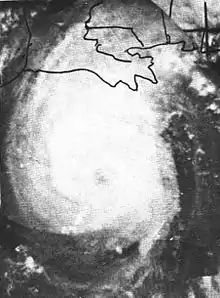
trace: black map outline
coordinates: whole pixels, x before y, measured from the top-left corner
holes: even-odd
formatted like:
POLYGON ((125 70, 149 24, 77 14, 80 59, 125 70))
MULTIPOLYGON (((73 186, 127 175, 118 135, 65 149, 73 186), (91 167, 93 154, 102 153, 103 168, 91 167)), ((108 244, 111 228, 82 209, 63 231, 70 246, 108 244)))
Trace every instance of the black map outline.
MULTIPOLYGON (((186 41, 183 40, 173 43, 170 42, 170 36, 167 32, 164 14, 163 10, 161 8, 161 12, 163 23, 164 31, 166 39, 165 43, 156 44, 152 46, 148 47, 144 47, 143 43, 138 37, 135 33, 134 29, 129 27, 113 26, 93 27, 89 27, 87 23, 91 20, 92 14, 92 10, 97 6, 104 3, 101 1, 95 4, 90 8, 89 13, 89 18, 86 20, 85 25, 86 32, 84 36, 83 35, 84 40, 96 41, 95 47, 97 52, 105 55, 110 56, 116 60, 126 63, 130 63, 133 61, 126 60, 122 60, 117 58, 113 55, 98 50, 100 45, 98 39, 90 39, 85 37, 91 29, 113 29, 117 28, 130 30, 142 47, 130 47, 124 51, 132 57, 136 55, 141 59, 150 58, 152 62, 147 67, 153 75, 154 80, 142 76, 134 73, 135 88, 131 88, 129 84, 121 80, 117 81, 116 84, 112 85, 95 72, 89 69, 85 68, 75 68, 70 70, 62 71, 51 71, 40 69, 33 69, 27 68, 28 61, 29 49, 31 45, 32 34, 26 17, 26 10, 24 6, 23 9, 24 21, 28 31, 27 46, 25 53, 25 60, 24 65, 20 71, 11 79, 0 86, 2 88, 11 83, 15 80, 24 72, 32 72, 37 73, 39 72, 51 74, 60 74, 71 73, 79 71, 85 71, 90 72, 94 74, 105 83, 109 86, 115 88, 119 83, 123 83, 126 86, 133 91, 138 91, 138 87, 137 78, 148 80, 154 84, 158 84, 158 81, 155 74, 151 68, 154 64, 153 59, 154 61, 154 56, 142 56, 138 53, 132 54, 128 51, 133 49, 138 50, 145 50, 164 45, 173 45, 182 44, 182 48, 179 50, 186 52, 191 52, 199 49, 192 42, 193 48, 188 50, 185 47, 186 41)), ((204 4, 205 28, 194 29, 190 30, 182 30, 185 32, 197 32, 199 31, 204 32, 200 49, 201 53, 206 53, 208 59, 210 53, 214 52, 209 50, 208 37, 209 32, 213 32, 213 28, 208 28, 207 8, 207 4, 205 1, 204 4), (205 36, 206 51, 202 51, 204 39, 205 36)), ((172 17, 172 12, 173 0, 171 0, 170 5, 169 16, 172 17)), ((33 5, 33 2, 29 2, 28 6, 29 5, 33 5)), ((220 32, 217 28, 215 32, 220 32)), ((25 7, 28 2, 25 1, 25 7)), ((220 49, 214 51, 215 52, 220 50, 220 49)), ((16 1, 10 1, 11 3, 16 1)))

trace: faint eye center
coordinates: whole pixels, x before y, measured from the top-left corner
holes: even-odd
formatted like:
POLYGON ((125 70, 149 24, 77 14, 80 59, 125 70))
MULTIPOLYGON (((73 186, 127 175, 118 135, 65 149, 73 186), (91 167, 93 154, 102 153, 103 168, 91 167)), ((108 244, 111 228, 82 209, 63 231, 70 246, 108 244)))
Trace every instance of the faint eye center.
POLYGON ((99 186, 109 186, 110 182, 108 175, 108 174, 101 169, 97 169, 95 172, 95 184, 99 186))

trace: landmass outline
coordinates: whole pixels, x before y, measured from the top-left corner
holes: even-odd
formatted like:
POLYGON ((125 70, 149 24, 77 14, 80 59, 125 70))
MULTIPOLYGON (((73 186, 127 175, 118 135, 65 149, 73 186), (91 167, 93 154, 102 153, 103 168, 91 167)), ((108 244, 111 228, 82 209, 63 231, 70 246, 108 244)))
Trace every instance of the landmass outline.
MULTIPOLYGON (((30 72, 39 73, 39 72, 51 74, 60 74, 71 73, 81 71, 85 71, 93 73, 95 75, 110 87, 115 88, 119 83, 123 83, 126 86, 133 91, 138 91, 138 85, 137 78, 141 78, 149 81, 154 84, 158 84, 158 81, 156 75, 151 67, 154 65, 154 56, 142 56, 138 53, 132 54, 128 51, 133 49, 138 50, 145 50, 160 46, 182 44, 180 50, 186 52, 191 52, 199 49, 193 44, 193 48, 188 50, 185 47, 186 42, 183 40, 173 43, 170 40, 170 36, 167 32, 164 13, 161 8, 161 14, 165 37, 166 37, 166 42, 146 47, 145 48, 143 43, 140 39, 135 32, 134 28, 130 27, 116 26, 109 26, 89 27, 88 24, 92 17, 92 10, 99 5, 103 4, 103 1, 100 1, 90 7, 89 12, 89 17, 85 22, 85 26, 86 32, 83 37, 84 40, 92 41, 96 41, 95 49, 97 53, 103 54, 109 56, 110 56, 114 59, 123 63, 131 63, 133 60, 122 60, 117 58, 113 55, 99 50, 99 40, 96 38, 92 39, 87 37, 89 30, 96 29, 123 29, 130 30, 134 36, 141 46, 139 47, 130 47, 123 51, 132 57, 136 55, 141 59, 150 58, 152 62, 147 67, 150 71, 153 76, 154 80, 151 80, 150 78, 142 76, 136 73, 134 75, 135 88, 132 88, 129 84, 122 80, 118 80, 115 84, 111 84, 97 73, 92 70, 88 68, 74 68, 69 70, 61 71, 52 71, 40 69, 35 69, 27 68, 28 62, 29 49, 33 43, 31 43, 32 35, 31 31, 26 15, 26 10, 23 6, 23 13, 25 25, 27 29, 28 34, 27 43, 25 54, 24 64, 22 68, 14 77, 3 84, 0 87, 1 88, 11 83, 15 80, 24 72, 30 72)), ((182 30, 185 32, 203 32, 202 42, 199 50, 201 53, 205 53, 208 59, 210 54, 213 50, 210 51, 208 42, 209 36, 208 37, 209 32, 218 32, 217 29, 208 27, 208 13, 207 4, 208 3, 204 2, 204 8, 205 28, 201 28, 190 30, 182 30), (205 40, 205 51, 201 49, 203 49, 204 38, 205 40)), ((169 13, 169 17, 172 18, 172 7, 175 0, 171 0, 170 3, 169 13)), ((214 53, 220 51, 220 49, 215 49, 214 53)))

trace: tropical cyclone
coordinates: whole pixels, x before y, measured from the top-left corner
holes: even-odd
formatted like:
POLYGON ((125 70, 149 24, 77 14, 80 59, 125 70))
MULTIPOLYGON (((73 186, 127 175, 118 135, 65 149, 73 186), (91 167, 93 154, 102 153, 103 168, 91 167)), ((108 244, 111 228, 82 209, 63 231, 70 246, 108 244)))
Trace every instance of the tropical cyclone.
MULTIPOLYGON (((28 60, 30 70, 32 65, 32 73, 25 73, 23 79, 14 88, 14 95, 17 100, 7 138, 9 144, 7 148, 7 164, 11 177, 11 182, 16 193, 15 209, 9 207, 12 218, 28 226, 41 228, 46 226, 53 231, 59 232, 70 225, 80 233, 100 229, 106 227, 123 228, 119 233, 126 234, 133 240, 147 234, 147 241, 155 236, 165 222, 169 221, 178 209, 178 188, 175 168, 170 148, 160 136, 163 117, 168 116, 165 111, 160 112, 162 108, 161 100, 167 107, 167 101, 171 101, 170 93, 175 94, 179 84, 178 76, 191 76, 193 61, 189 63, 190 55, 186 54, 181 56, 180 46, 172 44, 157 46, 164 43, 163 32, 153 32, 154 26, 161 17, 161 11, 155 8, 155 16, 146 23, 140 24, 126 22, 132 18, 131 10, 121 4, 113 9, 106 2, 103 6, 104 11, 94 13, 88 8, 79 21, 69 26, 63 39, 55 45, 51 40, 50 52, 44 60, 42 52, 28 60), (121 21, 126 30, 122 30, 118 23, 114 28, 118 35, 112 37, 113 46, 121 43, 120 34, 124 33, 122 47, 108 47, 106 32, 115 25, 114 18, 121 21), (96 28, 94 15, 110 21, 111 28, 96 28), (144 25, 149 33, 149 43, 154 49, 148 49, 141 33, 144 25), (158 78, 158 85, 151 83, 156 81, 152 68, 152 58, 158 78), (167 187, 162 183, 164 177, 171 182, 167 187), (97 51, 97 45, 102 41, 102 53, 97 51), (43 68, 37 68, 39 59, 43 68), (33 70, 37 70, 37 75, 34 79, 33 70), (33 85, 29 85, 30 79, 35 80, 33 85), (120 61, 123 57, 128 62, 120 61), (158 206, 162 207, 158 214, 158 206)), ((182 35, 181 30, 174 26, 172 39, 182 35)), ((178 99, 173 95, 173 102, 178 99)), ((148 8, 154 10, 149 3, 148 8)), ((140 18, 145 21, 144 15, 140 18)))

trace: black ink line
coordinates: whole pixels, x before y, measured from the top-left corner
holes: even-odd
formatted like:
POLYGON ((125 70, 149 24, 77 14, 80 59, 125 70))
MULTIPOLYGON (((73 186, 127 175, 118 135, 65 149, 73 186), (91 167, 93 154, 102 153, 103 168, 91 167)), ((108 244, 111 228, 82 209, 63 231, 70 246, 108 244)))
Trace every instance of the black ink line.
MULTIPOLYGON (((84 39, 87 40, 95 41, 96 51, 99 53, 113 57, 115 60, 123 62, 133 62, 130 60, 125 60, 117 59, 115 56, 108 53, 102 52, 98 49, 101 44, 100 44, 98 39, 90 39, 86 37, 88 34, 90 29, 115 29, 113 28, 131 30, 135 37, 140 43, 142 47, 131 47, 125 50, 130 56, 133 56, 138 55, 139 58, 151 58, 151 65, 147 67, 152 72, 155 79, 155 82, 158 83, 156 76, 150 67, 154 65, 152 56, 148 56, 142 57, 137 53, 133 54, 129 53, 129 50, 133 49, 138 50, 145 50, 153 48, 157 46, 165 45, 170 44, 174 45, 183 43, 181 50, 186 52, 190 52, 196 50, 195 46, 191 49, 188 49, 190 50, 185 49, 186 42, 184 41, 180 41, 175 43, 171 43, 170 40, 170 36, 167 32, 164 15, 163 11, 161 9, 162 21, 163 19, 163 24, 166 40, 166 42, 164 43, 154 45, 152 46, 146 47, 145 48, 143 43, 134 32, 134 28, 118 26, 105 26, 93 27, 89 27, 88 23, 89 23, 92 17, 92 10, 96 7, 103 3, 104 2, 100 2, 91 7, 87 21, 85 23, 85 28, 87 31, 84 36, 84 39)), ((143 77, 138 75, 139 74, 135 74, 133 78, 140 77, 144 78, 143 77)), ((128 84, 122 81, 122 82, 128 86, 128 84)), ((113 86, 111 85, 109 86, 115 87, 117 84, 113 86)), ((133 89, 129 87, 132 91, 133 89)), ((148 79, 149 80, 152 82, 152 80, 148 79)), ((138 90, 133 90, 136 91, 138 90)))
MULTIPOLYGON (((147 57, 152 59, 151 60, 151 64, 147 67, 150 71, 153 76, 154 79, 152 81, 150 78, 146 77, 136 74, 134 76, 135 88, 133 88, 128 84, 124 81, 120 80, 113 85, 109 83, 109 82, 105 80, 98 74, 90 69, 84 68, 73 69, 65 71, 50 71, 39 69, 35 70, 31 69, 25 69, 24 71, 28 72, 32 72, 36 73, 41 72, 51 74, 59 74, 72 73, 80 71, 84 71, 89 72, 96 75, 96 76, 109 86, 114 88, 120 83, 122 83, 127 86, 130 90, 134 91, 138 91, 138 87, 137 78, 141 78, 149 81, 154 84, 158 83, 157 79, 152 69, 150 67, 154 65, 153 61, 153 57, 149 56, 147 57)), ((84 36, 83 35, 84 40, 89 40, 96 41, 96 49, 99 46, 98 39, 90 39, 86 38, 87 33, 88 35, 88 30, 90 30, 90 27, 86 24, 90 21, 91 17, 91 11, 93 7, 90 10, 89 18, 85 23, 85 27, 87 31, 84 36)), ((132 28, 123 27, 117 26, 109 26, 108 28, 111 28, 130 29, 134 36, 137 37, 132 31, 132 28)), ((113 55, 109 55, 114 57, 116 61, 117 60, 121 61, 122 60, 116 59, 113 55)), ((96 29, 96 27, 91 27, 92 29, 96 29)), ((103 29, 107 28, 106 27, 101 28, 99 27, 98 28, 103 29)), ((136 54, 132 55, 130 56, 136 56, 134 55, 136 54)), ((94 6, 98 6, 96 5, 98 4, 94 5, 94 6)), ((138 55, 140 58, 139 54, 138 55)), ((126 61, 129 62, 131 61, 126 61)))
POLYGON ((171 40, 170 36, 167 32, 165 17, 164 13, 161 9, 163 23, 164 31, 166 36, 167 42, 165 43, 157 44, 153 46, 148 47, 145 49, 150 49, 158 46, 165 45, 174 45, 182 43, 183 44, 181 49, 180 50, 184 52, 191 52, 198 49, 197 48, 194 44, 193 45, 192 43, 193 47, 192 49, 188 49, 187 51, 186 46, 186 41, 183 40, 178 42, 172 43, 171 40))
MULTIPOLYGON (((165 46, 168 44, 166 43, 164 44, 157 44, 152 46, 141 48, 143 47, 131 47, 126 50, 126 53, 127 51, 129 55, 133 56, 135 56, 130 53, 129 54, 129 50, 147 50, 160 46, 165 46)), ((191 52, 197 49, 188 49, 190 50, 185 49, 185 43, 187 42, 183 41, 177 41, 179 42, 171 43, 170 44, 170 45, 174 45, 183 44, 180 50, 184 52, 191 52)), ((153 58, 152 56, 147 56, 146 57, 154 59, 153 58)))
POLYGON ((199 32, 203 33, 202 35, 200 48, 199 51, 200 53, 205 54, 206 54, 207 59, 209 60, 209 54, 214 53, 220 52, 220 48, 217 49, 210 46, 209 45, 209 33, 216 34, 220 33, 220 29, 219 27, 213 28, 209 28, 208 23, 208 13, 207 4, 208 3, 204 2, 204 17, 205 27, 196 28, 192 29, 184 29, 183 31, 187 33, 195 33, 199 32), (205 50, 204 48, 205 46, 205 50))
MULTIPOLYGON (((136 74, 134 76, 135 88, 131 88, 130 85, 125 82, 121 80, 116 83, 117 84, 112 85, 99 76, 99 75, 91 70, 87 69, 80 69, 82 68, 63 71, 48 71, 39 69, 35 70, 31 69, 27 69, 29 47, 31 46, 31 41, 32 35, 27 21, 25 18, 25 20, 29 35, 27 48, 26 55, 25 64, 22 70, 12 79, 6 83, 0 86, 1 87, 5 86, 5 85, 10 83, 16 79, 23 71, 36 73, 40 72, 52 74, 59 74, 70 73, 78 71, 87 71, 92 73, 99 77, 100 79, 111 87, 116 87, 119 83, 123 83, 124 84, 130 89, 133 91, 138 91, 138 86, 136 78, 142 78, 148 80, 154 84, 157 84, 158 82, 155 74, 151 68, 154 65, 152 56, 147 56, 145 57, 151 58, 151 64, 147 67, 150 71, 152 74, 154 78, 154 80, 149 79, 148 77, 144 77, 140 75, 136 74)), ((142 47, 134 47, 132 48, 139 49, 149 49, 158 46, 162 45, 166 45, 168 43, 157 44, 153 46, 143 48, 143 44, 139 39, 137 35, 134 33, 133 28, 127 27, 113 26, 109 26, 107 27, 103 27, 103 29, 106 28, 114 28, 129 29, 134 34, 135 38, 139 41, 142 46, 142 47)), ((92 15, 92 10, 99 5, 103 3, 102 1, 101 1, 90 8, 88 20, 85 23, 85 28, 87 31, 84 36, 84 40, 92 40, 96 41, 96 49, 98 46, 98 39, 86 39, 86 36, 88 33, 89 28, 88 23, 91 19, 92 15)), ((131 56, 139 55, 139 58, 145 58, 140 56, 138 53, 132 54, 128 52, 132 47, 124 51, 130 55, 131 56)), ((176 43, 170 43, 173 44, 183 43, 183 48, 182 46, 181 50, 184 50, 185 45, 185 41, 181 41, 176 43)), ((99 28, 102 29, 99 27, 91 27, 91 29, 95 29, 99 28)), ((114 56, 109 54, 111 56, 115 58, 114 56)), ((190 50, 185 50, 188 51, 192 51, 190 50)), ((131 61, 126 61, 129 62, 131 61)))
POLYGON ((220 33, 220 28, 216 27, 218 28, 210 28, 210 27, 207 29, 206 29, 202 27, 201 28, 187 29, 183 29, 183 31, 187 33, 200 32, 208 31, 210 33, 220 33))
MULTIPOLYGON (((41 72, 52 74, 57 74, 70 73, 78 71, 87 71, 92 73, 99 77, 100 79, 111 87, 116 87, 119 83, 123 83, 124 84, 130 89, 133 91, 137 91, 138 90, 137 77, 142 78, 148 80, 154 84, 158 83, 156 76, 151 68, 154 65, 152 56, 147 56, 145 57, 151 58, 151 64, 147 67, 150 71, 154 77, 154 81, 146 77, 136 74, 134 76, 135 88, 131 88, 130 85, 125 82, 121 80, 116 83, 117 84, 112 85, 99 76, 98 74, 88 69, 74 69, 66 71, 48 71, 39 69, 35 70, 31 69, 27 69, 28 58, 29 48, 31 45, 31 41, 32 35, 26 18, 25 17, 25 21, 29 35, 25 59, 25 63, 23 69, 12 79, 0 86, 1 87, 3 87, 12 82, 24 71, 28 72, 32 72, 36 73, 41 72)), ((153 46, 143 48, 143 44, 139 39, 137 35, 134 33, 133 28, 122 27, 118 26, 110 26, 108 27, 103 27, 103 29, 106 28, 116 28, 127 29, 131 30, 131 31, 142 46, 142 47, 133 47, 136 49, 150 49, 154 47, 162 45, 166 45, 168 43, 157 44, 153 46)), ((91 19, 91 15, 93 8, 103 3, 103 1, 101 1, 90 8, 88 20, 85 23, 85 27, 87 31, 84 36, 84 39, 87 40, 85 37, 88 33, 89 28, 88 23, 91 19)), ((124 51, 126 52, 131 56, 139 55, 139 58, 145 58, 140 56, 138 53, 132 54, 128 52, 132 47, 124 51)), ((173 44, 183 43, 183 47, 180 49, 185 51, 184 49, 185 45, 185 41, 181 41, 176 43, 170 43, 173 44)), ((90 39, 96 41, 96 47, 98 47, 98 39, 90 39)), ((91 27, 95 29, 100 28, 101 27, 91 27)), ((26 17, 25 11, 24 9, 24 14, 26 17)), ((192 51, 190 50, 185 50, 188 51, 192 51)), ((131 61, 126 61, 129 62, 131 61)))
POLYGON ((152 62, 151 64, 148 68, 151 72, 154 78, 154 80, 152 80, 147 77, 135 74, 134 76, 135 88, 130 87, 130 85, 125 82, 121 80, 117 81, 114 85, 111 84, 107 81, 103 79, 100 75, 93 71, 89 69, 85 68, 81 68, 63 71, 50 71, 39 69, 35 70, 31 69, 25 69, 26 72, 30 72, 37 73, 39 72, 51 74, 61 74, 72 73, 76 72, 83 71, 89 72, 97 76, 98 78, 109 86, 114 88, 120 83, 122 83, 127 86, 130 90, 134 91, 138 91, 138 87, 137 78, 141 78, 149 81, 154 84, 157 84, 158 82, 156 77, 154 73, 151 69, 150 67, 154 64, 152 62))
POLYGON ((205 34, 204 30, 203 32, 201 40, 200 51, 200 53, 204 53, 207 52, 203 50, 204 46, 205 34))
POLYGON ((139 38, 134 31, 132 27, 131 30, 134 35, 139 42, 142 46, 143 48, 144 46, 144 44, 139 38))
MULTIPOLYGON (((169 44, 173 45, 182 44, 181 51, 187 52, 191 52, 198 49, 195 46, 191 49, 185 49, 186 41, 182 40, 174 43, 169 42, 158 44, 152 45, 154 46, 145 47, 142 41, 138 37, 135 33, 133 28, 127 27, 114 26, 98 27, 88 27, 88 23, 91 19, 92 8, 93 9, 104 2, 102 1, 90 7, 89 15, 89 19, 85 23, 85 27, 87 31, 83 38, 86 40, 92 40, 96 41, 96 49, 98 53, 101 53, 112 57, 119 61, 124 62, 133 62, 131 61, 121 60, 114 57, 114 55, 109 54, 99 51, 98 48, 100 45, 97 39, 91 39, 85 38, 88 33, 88 30, 93 29, 118 28, 131 30, 131 31, 137 40, 141 45, 141 47, 131 47, 125 51, 131 56, 137 55, 141 59, 147 58, 151 58, 151 63, 148 67, 154 78, 154 80, 142 76, 137 74, 134 75, 135 88, 131 88, 129 84, 120 80, 116 84, 112 85, 99 76, 99 75, 91 70, 87 69, 74 69, 66 71, 48 71, 39 69, 35 70, 31 69, 27 69, 28 58, 29 48, 31 45, 31 41, 32 35, 26 17, 25 21, 29 35, 25 58, 25 63, 23 68, 14 78, 0 86, 0 88, 5 86, 13 81, 24 71, 37 73, 40 72, 55 74, 59 74, 68 73, 79 71, 87 71, 92 73, 99 77, 105 83, 112 87, 116 87, 120 83, 124 84, 133 91, 138 91, 138 86, 136 78, 142 78, 148 80, 154 84, 158 83, 156 76, 151 68, 154 64, 153 61, 154 57, 150 56, 141 57, 139 53, 132 54, 128 51, 132 49, 140 50, 144 50, 151 49, 155 47, 169 44)), ((207 12, 207 6, 205 6, 206 18, 207 24, 205 30, 207 38, 208 32, 213 29, 208 27, 207 12)), ((164 30, 166 37, 170 37, 166 30, 166 25, 164 21, 164 30)), ((206 37, 206 43, 208 40, 206 37)), ((24 15, 26 15, 25 12, 24 10, 24 15)), ((199 30, 201 29, 196 29, 199 30)), ((187 30, 182 30, 185 31, 187 30)), ((208 49, 209 51, 209 46, 208 49)))
POLYGON ((204 28, 200 28, 201 31, 199 32, 203 32, 201 42, 200 53, 206 54, 206 56, 207 62, 210 58, 210 54, 213 53, 215 53, 220 51, 220 49, 213 49, 213 48, 209 46, 209 33, 213 33, 215 30, 215 32, 219 30, 220 33, 220 29, 216 28, 209 28, 208 23, 208 17, 207 4, 208 3, 204 2, 204 18, 205 26, 204 28), (204 49, 205 46, 205 51, 204 49))
POLYGON ((174 0, 172 0, 170 1, 169 14, 170 19, 172 17, 172 13, 173 3, 174 0))
MULTIPOLYGON (((203 33, 202 35, 200 48, 199 52, 202 53, 207 53, 207 50, 203 50, 204 46, 205 34, 207 32, 210 34, 216 34, 220 33, 220 28, 212 28, 208 27, 208 29, 206 29, 202 27, 203 28, 187 29, 182 30, 187 33, 203 33)), ((213 48, 209 46, 208 48, 208 52, 211 53, 215 53, 220 51, 220 47, 219 49, 213 49, 213 48)))
POLYGON ((11 83, 19 77, 25 70, 27 66, 28 62, 28 58, 29 48, 31 45, 31 41, 32 35, 29 26, 26 16, 26 10, 23 6, 23 13, 25 25, 28 32, 27 45, 26 50, 24 56, 25 56, 24 60, 25 58, 24 66, 22 68, 13 78, 6 82, 1 85, 0 84, 0 88, 2 88, 11 83))
POLYGON ((95 47, 97 52, 103 54, 107 56, 110 56, 116 60, 122 62, 133 62, 130 60, 125 60, 117 58, 113 55, 99 50, 99 47, 102 46, 102 45, 97 38, 88 38, 86 37, 89 33, 90 30, 97 29, 121 29, 130 30, 131 32, 135 37, 139 43, 143 46, 144 46, 143 44, 138 38, 134 32, 132 28, 128 27, 113 26, 99 27, 90 27, 87 25, 85 26, 87 31, 83 36, 84 40, 92 41, 96 41, 95 47))
POLYGON ((208 15, 207 8, 207 4, 208 3, 204 2, 204 11, 205 25, 205 29, 206 45, 206 57, 208 61, 209 58, 209 39, 208 24, 208 15))
POLYGON ((105 52, 98 50, 98 47, 102 45, 103 44, 100 44, 98 39, 91 39, 86 37, 89 33, 90 30, 97 29, 97 30, 104 29, 115 29, 130 30, 131 32, 139 43, 140 43, 143 48, 144 46, 143 42, 138 38, 132 27, 116 26, 101 26, 95 27, 91 26, 91 27, 87 24, 91 21, 92 15, 92 10, 96 7, 104 3, 103 2, 103 1, 100 2, 96 4, 91 7, 89 12, 89 16, 85 23, 85 28, 87 31, 84 35, 84 40, 96 41, 96 50, 99 54, 100 53, 113 57, 115 60, 123 62, 133 62, 129 60, 122 60, 115 57, 115 56, 105 52))
POLYGON ((102 44, 98 44, 96 47, 96 51, 101 54, 103 54, 107 56, 111 56, 114 60, 121 62, 128 63, 132 63, 132 60, 126 60, 117 58, 112 54, 107 53, 103 51, 99 50, 99 47, 103 45, 102 44))
MULTIPOLYGON (((132 27, 115 26, 103 26, 95 27, 91 27, 86 24, 85 23, 85 27, 87 31, 89 30, 93 30, 93 29, 97 30, 102 29, 121 29, 130 30, 137 40, 142 46, 144 46, 143 42, 140 40, 134 31, 132 27)), ((93 40, 97 40, 95 39, 90 39, 93 40)), ((84 37, 86 35, 85 33, 84 37)), ((89 38, 88 40, 90 40, 89 38)))
MULTIPOLYGON (((109 56, 113 57, 116 61, 124 62, 128 62, 130 63, 133 61, 129 60, 124 60, 116 58, 114 55, 104 52, 100 51, 99 48, 102 44, 100 44, 98 39, 93 39, 85 37, 89 34, 89 30, 96 29, 117 29, 130 30, 135 37, 137 41, 141 44, 142 47, 144 47, 143 43, 134 32, 133 28, 129 27, 117 26, 107 26, 91 27, 87 24, 91 21, 92 15, 92 10, 96 7, 103 3, 98 3, 92 6, 89 12, 89 16, 85 23, 85 26, 86 32, 83 37, 85 41, 86 40, 95 41, 96 51, 99 53, 109 56)), ((136 74, 134 76, 135 85, 135 89, 131 88, 130 85, 125 82, 121 80, 119 81, 114 85, 112 85, 103 79, 97 74, 95 73, 98 77, 102 79, 102 81, 106 83, 110 86, 112 87, 116 87, 120 82, 126 85, 130 89, 134 91, 138 91, 138 85, 136 79, 138 77, 148 80, 154 84, 158 83, 157 79, 151 67, 152 66, 154 65, 153 61, 153 57, 148 57, 151 58, 151 63, 148 67, 154 78, 154 80, 152 80, 146 77, 136 74)), ((131 54, 125 50, 124 52, 126 52, 130 55, 131 54)), ((94 73, 93 71, 90 72, 94 73)), ((131 56, 135 56, 133 55, 131 55, 131 56)))
POLYGON ((170 44, 171 40, 170 41, 170 36, 167 32, 166 23, 165 22, 165 18, 163 10, 161 10, 162 21, 163 23, 164 31, 167 45, 168 44, 170 44))

